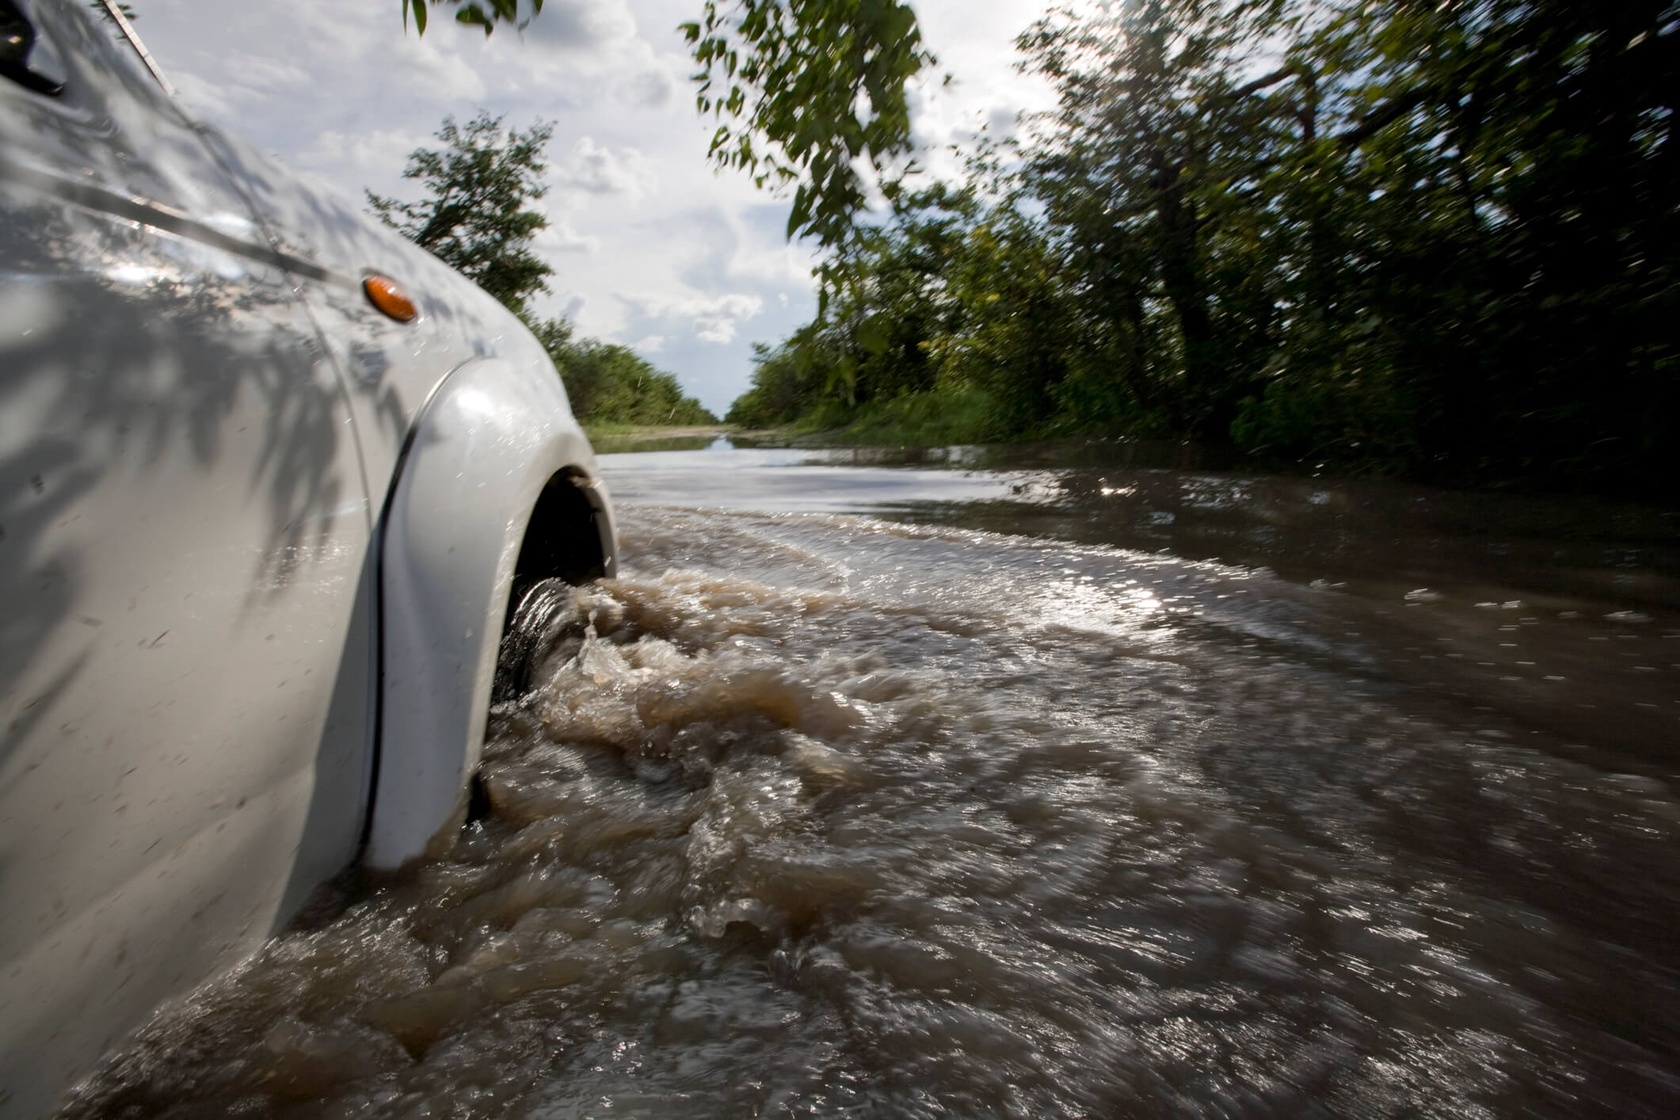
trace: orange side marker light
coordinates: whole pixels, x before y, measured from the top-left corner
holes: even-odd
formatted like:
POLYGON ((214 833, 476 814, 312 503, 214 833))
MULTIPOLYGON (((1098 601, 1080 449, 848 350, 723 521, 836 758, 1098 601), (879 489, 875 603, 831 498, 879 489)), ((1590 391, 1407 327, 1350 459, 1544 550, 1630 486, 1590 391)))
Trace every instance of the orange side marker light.
POLYGON ((381 312, 396 321, 406 323, 418 318, 418 310, 413 301, 396 282, 383 275, 373 275, 364 279, 363 288, 370 302, 381 312))

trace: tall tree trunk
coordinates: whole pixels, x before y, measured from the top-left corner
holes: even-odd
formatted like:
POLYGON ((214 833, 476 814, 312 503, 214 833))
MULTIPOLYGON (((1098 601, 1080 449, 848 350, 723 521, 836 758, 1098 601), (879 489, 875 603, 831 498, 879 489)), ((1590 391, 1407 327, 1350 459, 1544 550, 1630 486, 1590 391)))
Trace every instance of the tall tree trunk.
MULTIPOLYGON (((1193 200, 1185 199, 1178 161, 1171 160, 1159 145, 1152 153, 1160 274, 1165 294, 1177 318, 1184 349, 1184 389, 1179 406, 1179 422, 1199 436, 1224 436, 1224 430, 1208 430, 1221 425, 1221 413, 1216 341, 1200 262, 1198 213, 1193 200)), ((1223 425, 1228 426, 1230 417, 1224 417, 1223 425)))

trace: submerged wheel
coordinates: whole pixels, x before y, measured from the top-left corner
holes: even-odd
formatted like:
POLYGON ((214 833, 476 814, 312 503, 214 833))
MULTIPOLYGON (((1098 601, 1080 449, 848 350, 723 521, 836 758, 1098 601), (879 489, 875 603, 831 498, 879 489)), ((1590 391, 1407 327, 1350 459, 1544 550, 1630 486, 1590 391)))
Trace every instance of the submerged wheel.
POLYGON ((562 578, 550 578, 539 581, 527 588, 509 615, 500 644, 492 694, 493 703, 523 699, 538 683, 534 676, 554 653, 567 643, 581 643, 587 631, 588 620, 580 610, 575 598, 576 588, 562 578))

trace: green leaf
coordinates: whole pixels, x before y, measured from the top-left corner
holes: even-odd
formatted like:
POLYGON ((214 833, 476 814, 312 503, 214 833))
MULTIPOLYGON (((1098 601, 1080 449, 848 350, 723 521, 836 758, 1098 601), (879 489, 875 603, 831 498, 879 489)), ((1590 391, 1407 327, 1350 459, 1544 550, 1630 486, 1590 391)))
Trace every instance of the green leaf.
POLYGON ((857 329, 856 338, 859 345, 869 354, 878 355, 886 351, 890 341, 889 331, 884 317, 880 314, 873 314, 864 319, 857 329))
POLYGON ((790 240, 808 224, 813 206, 820 201, 818 193, 808 183, 797 188, 788 221, 787 235, 790 240))

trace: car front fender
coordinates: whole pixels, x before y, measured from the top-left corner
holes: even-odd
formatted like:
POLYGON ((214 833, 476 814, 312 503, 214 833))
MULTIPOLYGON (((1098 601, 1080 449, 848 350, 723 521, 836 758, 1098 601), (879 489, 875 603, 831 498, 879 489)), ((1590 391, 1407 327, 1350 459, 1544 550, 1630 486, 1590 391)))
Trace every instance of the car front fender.
POLYGON ((423 409, 403 452, 383 519, 380 586, 382 639, 379 726, 371 811, 362 863, 373 868, 394 868, 427 852, 434 839, 447 843, 459 828, 467 786, 479 763, 503 619, 521 548, 539 500, 558 480, 578 489, 591 516, 544 531, 595 536, 586 544, 600 553, 600 574, 611 574, 613 551, 610 507, 595 474, 593 456, 553 368, 489 359, 469 361, 444 380, 423 409))

